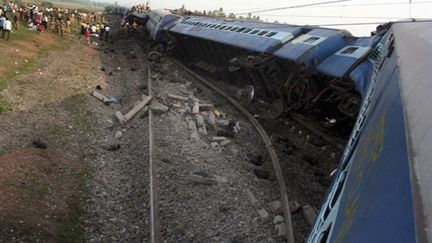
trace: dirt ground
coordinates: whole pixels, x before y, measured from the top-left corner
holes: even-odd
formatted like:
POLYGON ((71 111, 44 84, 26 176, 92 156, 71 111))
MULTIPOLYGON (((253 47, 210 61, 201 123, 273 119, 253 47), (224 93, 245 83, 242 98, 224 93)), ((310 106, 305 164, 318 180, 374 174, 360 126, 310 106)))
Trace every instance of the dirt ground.
POLYGON ((29 241, 37 240, 51 242, 64 241, 64 239, 83 240, 83 232, 79 218, 83 211, 81 203, 86 195, 85 179, 90 175, 91 169, 84 155, 85 142, 91 138, 95 125, 95 116, 86 106, 87 90, 96 84, 104 84, 99 75, 93 71, 99 65, 99 59, 94 49, 77 43, 72 43, 68 49, 51 51, 46 57, 39 60, 35 71, 25 75, 18 76, 10 81, 9 87, 1 92, 6 101, 12 106, 12 111, 0 114, 0 203, 0 221, 1 229, 0 242, 29 241), (37 148, 34 143, 41 145, 47 149, 37 148))
MULTIPOLYGON (((149 242, 148 124, 147 113, 142 111, 125 124, 119 124, 114 115, 115 111, 128 112, 147 92, 147 68, 149 64, 145 57, 148 50, 137 45, 133 40, 121 38, 88 46, 75 37, 66 49, 52 51, 39 60, 33 72, 15 77, 0 94, 12 106, 12 111, 0 114, 0 233, 0 242, 149 242), (90 95, 94 90, 116 99, 115 104, 106 105, 90 95)), ((268 204, 279 199, 277 184, 264 148, 255 130, 242 115, 216 94, 200 84, 173 64, 169 58, 164 57, 161 62, 152 65, 154 101, 167 106, 169 111, 156 112, 153 124, 155 135, 155 159, 159 176, 162 235, 164 242, 280 242, 273 218, 279 213, 272 213, 268 204), (199 132, 199 139, 191 138, 190 121, 196 122, 201 115, 208 127, 207 134, 199 132), (239 129, 225 146, 211 140, 220 133, 233 128, 233 123, 239 129), (196 115, 192 111, 194 99, 199 99, 201 103, 212 104, 213 108, 204 108, 196 115), (209 126, 209 117, 215 108, 226 115, 215 118, 220 124, 209 126), (181 101, 169 98, 169 94, 184 96, 188 99, 181 101), (204 184, 195 182, 196 177, 207 180, 204 184), (268 215, 262 215, 263 209, 268 215)), ((271 121, 261 121, 271 136, 281 160, 290 198, 301 206, 308 204, 318 209, 330 182, 329 174, 336 166, 338 154, 334 148, 327 146, 287 117, 271 121)), ((299 209, 292 215, 297 242, 304 242, 310 228, 299 209)))

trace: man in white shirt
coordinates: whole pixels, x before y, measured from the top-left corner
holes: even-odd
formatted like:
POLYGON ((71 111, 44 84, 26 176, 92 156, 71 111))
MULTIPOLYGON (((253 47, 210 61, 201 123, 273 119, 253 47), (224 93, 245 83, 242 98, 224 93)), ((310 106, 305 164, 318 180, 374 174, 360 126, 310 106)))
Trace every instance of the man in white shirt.
POLYGON ((3 37, 3 27, 6 20, 6 19, 1 13, 0 16, 0 32, 2 32, 1 34, 3 37))
POLYGON ((105 41, 108 41, 110 28, 108 25, 109 24, 107 24, 104 29, 105 31, 105 41))
POLYGON ((6 34, 6 41, 8 41, 10 36, 10 33, 12 29, 12 24, 11 22, 7 17, 5 23, 4 21, 3 30, 2 37, 3 39, 6 34))

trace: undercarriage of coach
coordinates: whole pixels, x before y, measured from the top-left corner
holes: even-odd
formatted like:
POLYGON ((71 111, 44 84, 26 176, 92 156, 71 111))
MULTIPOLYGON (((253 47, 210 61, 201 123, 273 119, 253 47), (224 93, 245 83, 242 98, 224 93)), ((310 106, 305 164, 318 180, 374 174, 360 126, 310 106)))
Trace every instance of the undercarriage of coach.
POLYGON ((361 97, 355 90, 354 83, 348 79, 337 79, 310 72, 290 62, 276 58, 268 54, 258 54, 241 49, 206 40, 182 36, 176 36, 170 40, 170 51, 176 58, 192 65, 202 71, 209 74, 215 79, 224 81, 224 88, 230 91, 241 103, 245 105, 258 116, 265 119, 270 119, 297 114, 306 119, 316 121, 323 128, 342 137, 348 136, 355 121, 361 102, 361 97))
POLYGON ((228 68, 234 80, 242 80, 241 87, 252 87, 245 90, 254 90, 253 97, 246 97, 253 103, 267 104, 270 109, 266 110, 269 118, 274 118, 291 113, 298 113, 311 119, 319 122, 325 127, 331 129, 332 127, 349 133, 358 112, 361 101, 361 97, 355 90, 354 84, 351 80, 345 79, 337 79, 312 73, 300 68, 296 65, 284 60, 276 59, 268 55, 264 55, 254 56, 251 55, 243 57, 239 57, 232 59, 228 68))

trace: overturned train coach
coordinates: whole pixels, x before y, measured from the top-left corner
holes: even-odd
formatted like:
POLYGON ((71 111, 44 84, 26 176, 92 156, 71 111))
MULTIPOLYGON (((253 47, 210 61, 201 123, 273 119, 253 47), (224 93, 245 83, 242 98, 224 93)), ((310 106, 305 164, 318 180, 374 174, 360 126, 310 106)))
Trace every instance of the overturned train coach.
POLYGON ((277 107, 281 111, 300 112, 314 119, 334 118, 337 122, 346 124, 351 134, 328 194, 307 242, 432 242, 432 153, 430 149, 432 141, 432 123, 430 98, 432 94, 432 42, 432 25, 429 21, 403 22, 379 26, 371 37, 356 38, 344 31, 332 29, 198 17, 179 17, 167 12, 158 11, 149 14, 154 23, 146 25, 154 40, 179 58, 189 61, 195 61, 196 65, 231 82, 249 93, 248 101, 266 103, 277 107))
POLYGON ((371 67, 375 57, 381 51, 377 45, 385 31, 385 26, 372 37, 357 38, 342 30, 247 21, 220 19, 194 16, 182 17, 168 12, 170 11, 149 11, 147 27, 150 37, 159 48, 166 50, 177 58, 188 62, 212 74, 220 80, 227 80, 237 88, 237 94, 243 103, 252 103, 256 108, 257 104, 267 112, 263 117, 274 118, 288 112, 300 114, 310 119, 326 125, 326 129, 336 135, 347 136, 355 121, 361 102, 361 97, 368 81, 367 74, 363 70, 371 67))
POLYGON ((114 7, 112 11, 113 14, 124 17, 129 15, 130 11, 128 8, 124 7, 114 7))

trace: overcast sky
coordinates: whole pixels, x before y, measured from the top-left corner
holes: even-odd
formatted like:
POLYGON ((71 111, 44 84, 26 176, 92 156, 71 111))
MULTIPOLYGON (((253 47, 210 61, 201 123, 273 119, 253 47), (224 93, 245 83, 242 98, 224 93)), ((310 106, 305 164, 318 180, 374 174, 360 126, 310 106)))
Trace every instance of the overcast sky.
MULTIPOLYGON (((371 22, 382 22, 410 18, 409 0, 352 0, 349 1, 318 6, 281 10, 269 12, 257 13, 263 20, 285 22, 291 24, 305 25, 307 24, 318 25, 350 23, 371 22), (371 4, 365 7, 364 4, 371 4)), ((149 0, 152 9, 169 8, 167 9, 179 8, 183 3, 189 10, 214 10, 223 7, 225 12, 241 13, 256 10, 292 6, 296 5, 321 2, 331 0, 307 0, 303 1, 285 0, 215 0, 211 1, 195 0, 149 0)), ((432 18, 432 0, 412 0, 411 11, 411 16, 415 18, 432 18)), ((376 24, 371 25, 349 26, 330 26, 334 28, 346 29, 355 35, 369 35, 370 31, 374 30, 376 24)), ((146 2, 137 0, 118 0, 117 2, 122 5, 128 5, 146 2)))

